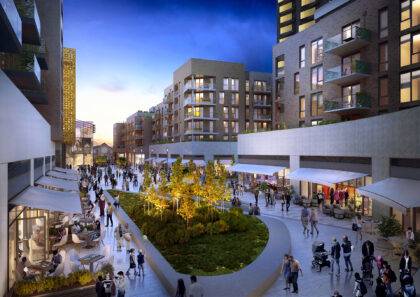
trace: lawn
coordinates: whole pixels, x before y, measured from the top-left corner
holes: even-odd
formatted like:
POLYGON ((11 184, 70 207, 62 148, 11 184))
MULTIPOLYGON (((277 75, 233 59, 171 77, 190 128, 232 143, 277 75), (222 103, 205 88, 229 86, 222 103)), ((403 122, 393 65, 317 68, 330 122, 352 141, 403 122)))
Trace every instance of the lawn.
POLYGON ((147 206, 144 201, 138 194, 126 193, 113 190, 108 190, 112 196, 119 194, 121 206, 139 227, 177 272, 188 274, 203 275, 217 275, 231 273, 237 271, 251 263, 263 250, 266 245, 269 236, 268 231, 264 223, 254 217, 243 215, 240 210, 236 210, 221 212, 210 222, 198 213, 194 219, 192 225, 187 228, 184 222, 178 217, 174 217, 168 212, 161 221, 159 216, 146 214, 147 206), (227 222, 221 225, 220 221, 227 222))

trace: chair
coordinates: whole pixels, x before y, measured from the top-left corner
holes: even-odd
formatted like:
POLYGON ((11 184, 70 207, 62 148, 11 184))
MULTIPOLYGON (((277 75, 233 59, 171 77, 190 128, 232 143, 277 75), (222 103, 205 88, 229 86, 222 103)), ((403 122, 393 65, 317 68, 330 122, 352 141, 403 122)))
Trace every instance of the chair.
POLYGON ((53 248, 57 248, 63 246, 67 243, 68 239, 68 228, 69 227, 65 228, 65 234, 64 234, 59 242, 53 245, 53 248))
POLYGON ((72 234, 72 239, 73 243, 76 243, 74 244, 81 246, 79 245, 85 244, 85 241, 78 239, 80 238, 76 235, 78 234, 72 234))

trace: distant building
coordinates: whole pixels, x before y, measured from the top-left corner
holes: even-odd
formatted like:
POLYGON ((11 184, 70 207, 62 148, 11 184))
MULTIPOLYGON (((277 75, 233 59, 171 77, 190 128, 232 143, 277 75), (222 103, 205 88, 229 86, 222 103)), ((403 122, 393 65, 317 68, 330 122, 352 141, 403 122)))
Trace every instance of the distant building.
POLYGON ((67 148, 66 155, 66 159, 67 165, 71 165, 72 167, 76 167, 80 165, 93 165, 93 138, 95 131, 95 127, 94 123, 90 121, 86 121, 76 120, 76 140, 74 145, 67 148))
POLYGON ((106 143, 102 143, 101 145, 94 146, 93 149, 93 160, 95 164, 98 159, 98 157, 108 161, 112 161, 113 157, 113 148, 107 144, 106 143))

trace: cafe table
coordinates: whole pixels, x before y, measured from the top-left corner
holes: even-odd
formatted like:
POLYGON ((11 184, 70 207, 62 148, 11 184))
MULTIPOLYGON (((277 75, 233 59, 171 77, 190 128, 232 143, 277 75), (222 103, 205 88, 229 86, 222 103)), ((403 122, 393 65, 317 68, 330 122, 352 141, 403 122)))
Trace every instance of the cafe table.
POLYGON ((53 264, 49 261, 45 261, 45 260, 38 263, 30 265, 28 268, 32 270, 38 271, 43 274, 45 275, 46 274, 51 270, 53 269, 53 264))
POLYGON ((98 254, 89 254, 89 255, 79 258, 80 263, 83 265, 89 265, 89 269, 92 273, 94 272, 94 268, 93 267, 94 263, 104 258, 105 256, 98 254))

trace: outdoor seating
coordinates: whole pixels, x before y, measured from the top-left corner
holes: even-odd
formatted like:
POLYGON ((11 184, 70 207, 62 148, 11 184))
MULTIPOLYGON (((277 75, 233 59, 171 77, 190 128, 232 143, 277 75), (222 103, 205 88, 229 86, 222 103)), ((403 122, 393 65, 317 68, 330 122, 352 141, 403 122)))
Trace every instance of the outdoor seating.
POLYGON ((78 239, 80 238, 76 235, 78 234, 72 234, 72 239, 73 243, 77 245, 78 246, 83 245, 81 244, 85 244, 85 241, 78 239))
POLYGON ((346 211, 340 208, 335 208, 334 211, 334 217, 337 219, 344 219, 345 212, 346 211))
POLYGON ((68 235, 69 231, 68 232, 68 228, 69 227, 65 228, 65 234, 64 234, 59 242, 53 245, 53 248, 57 248, 63 246, 67 243, 68 239, 68 235))
POLYGON ((332 215, 332 212, 330 206, 324 205, 322 207, 322 213, 328 215, 332 215))

